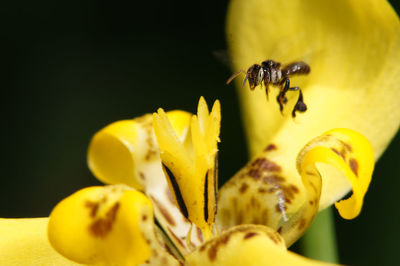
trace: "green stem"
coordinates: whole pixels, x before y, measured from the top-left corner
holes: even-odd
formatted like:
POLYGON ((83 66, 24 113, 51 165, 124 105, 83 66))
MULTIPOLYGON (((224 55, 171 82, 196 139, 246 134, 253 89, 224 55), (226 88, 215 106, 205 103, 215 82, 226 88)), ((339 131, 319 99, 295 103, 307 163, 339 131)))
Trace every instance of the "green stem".
POLYGON ((300 243, 300 247, 303 254, 307 257, 328 262, 337 263, 339 262, 338 250, 337 249, 334 222, 333 208, 328 208, 323 211, 319 213, 316 217, 314 221, 305 234, 302 238, 300 243))

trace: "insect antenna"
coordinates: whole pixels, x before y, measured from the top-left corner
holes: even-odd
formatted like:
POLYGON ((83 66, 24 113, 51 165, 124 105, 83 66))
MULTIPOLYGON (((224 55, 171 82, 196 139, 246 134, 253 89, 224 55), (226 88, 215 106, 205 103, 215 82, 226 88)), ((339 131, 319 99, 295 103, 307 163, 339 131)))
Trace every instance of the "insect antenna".
MULTIPOLYGON (((247 73, 242 69, 238 71, 235 73, 231 75, 233 76, 229 76, 231 77, 227 80, 226 84, 228 84, 235 78, 240 74, 243 73, 247 73)), ((246 78, 247 80, 247 75, 246 78)))

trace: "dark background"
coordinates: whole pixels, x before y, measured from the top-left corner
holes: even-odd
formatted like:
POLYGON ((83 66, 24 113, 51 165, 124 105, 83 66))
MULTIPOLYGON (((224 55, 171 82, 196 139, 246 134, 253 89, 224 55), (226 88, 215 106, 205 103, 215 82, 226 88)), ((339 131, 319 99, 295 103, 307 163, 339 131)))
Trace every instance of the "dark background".
MULTIPOLYGON (((229 69, 214 57, 213 53, 226 49, 224 30, 225 15, 228 1, 164 1, 154 0, 127 4, 98 1, 88 1, 63 3, 26 1, 3 7, 0 13, 3 20, 2 52, 3 72, 2 107, 4 116, 1 134, 3 142, 2 151, 0 198, 0 217, 30 217, 47 216, 58 201, 83 187, 100 184, 90 173, 86 165, 86 151, 91 136, 102 127, 114 121, 133 117, 154 111, 161 106, 166 110, 182 109, 194 112, 200 95, 204 95, 209 104, 217 98, 222 102, 222 126, 220 150, 220 177, 225 179, 233 175, 246 161, 246 149, 239 114, 238 104, 233 86, 225 86, 225 82, 230 73, 229 69)), ((397 244, 400 239, 399 224, 399 176, 400 136, 398 135, 378 163, 370 189, 366 197, 363 211, 359 217, 351 222, 335 217, 342 263, 354 265, 395 265, 398 257, 397 244)), ((399 2, 391 2, 399 10, 399 2)))

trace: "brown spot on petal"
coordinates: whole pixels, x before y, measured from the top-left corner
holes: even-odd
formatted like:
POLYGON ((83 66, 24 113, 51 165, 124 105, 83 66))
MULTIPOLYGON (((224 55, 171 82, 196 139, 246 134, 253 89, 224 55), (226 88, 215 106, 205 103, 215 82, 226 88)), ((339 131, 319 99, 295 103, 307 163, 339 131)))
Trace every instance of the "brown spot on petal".
POLYGON ((161 265, 168 265, 168 259, 165 257, 164 256, 161 260, 161 265))
POLYGON ((352 152, 353 150, 351 145, 350 144, 343 141, 340 141, 344 146, 346 150, 349 150, 347 151, 352 152))
POLYGON ((276 211, 280 213, 284 213, 286 211, 287 207, 287 206, 281 203, 277 203, 275 207, 276 207, 276 211))
POLYGON ((340 152, 335 148, 330 148, 332 151, 339 155, 340 155, 340 152))
POLYGON ((299 190, 296 186, 292 184, 292 185, 289 186, 289 189, 293 191, 294 193, 298 193, 299 191, 299 190))
POLYGON ((263 176, 267 174, 269 173, 267 172, 277 172, 281 171, 281 167, 275 163, 265 158, 261 157, 254 160, 249 164, 247 166, 247 175, 257 180, 258 179, 263 176))
POLYGON ((267 189, 265 188, 260 187, 262 188, 258 188, 258 192, 261 193, 266 193, 267 191, 267 189))
POLYGON ((300 230, 304 229, 304 228, 306 224, 306 219, 302 218, 300 221, 298 228, 298 230, 300 230))
POLYGON ((277 150, 277 146, 274 144, 270 144, 263 150, 266 151, 277 150))
POLYGON ((310 185, 313 189, 316 194, 318 191, 317 187, 316 186, 313 182, 310 182, 310 185))
POLYGON ((275 184, 284 182, 286 180, 282 177, 277 175, 271 175, 266 177, 265 177, 261 180, 266 184, 275 184))
POLYGON ((292 202, 290 198, 287 197, 288 195, 284 193, 280 193, 279 196, 280 200, 281 198, 283 202, 290 204, 292 202))
POLYGON ((207 245, 205 244, 201 246, 199 250, 201 252, 202 252, 206 249, 207 245))
POLYGON ((169 225, 174 226, 176 225, 175 221, 172 216, 164 206, 157 200, 153 197, 151 197, 152 201, 154 202, 156 206, 159 210, 163 217, 165 218, 169 225))
POLYGON ((91 218, 95 218, 96 215, 99 208, 99 204, 98 202, 86 201, 85 203, 85 207, 89 208, 90 210, 90 216, 91 218))
POLYGON ((210 261, 214 261, 216 259, 218 250, 220 246, 222 246, 226 245, 229 241, 230 237, 233 232, 229 232, 231 233, 222 236, 215 241, 211 243, 211 246, 209 250, 208 251, 208 256, 210 260, 210 261))
POLYGON ((210 261, 214 261, 216 259, 217 255, 218 247, 217 245, 213 245, 213 247, 212 245, 208 251, 208 256, 210 260, 210 261))
POLYGON ((281 241, 281 240, 278 235, 272 232, 268 232, 270 231, 266 232, 266 234, 275 244, 279 244, 281 241))
POLYGON ((253 237, 258 235, 258 233, 254 232, 248 232, 250 233, 246 233, 243 239, 245 240, 253 237))
POLYGON ((279 191, 279 186, 276 186, 276 185, 272 187, 267 190, 268 193, 273 193, 277 191, 278 189, 279 191))
POLYGON ((315 173, 310 171, 306 171, 307 176, 308 175, 315 176, 316 174, 315 173))
POLYGON ((158 255, 158 253, 156 249, 152 249, 151 253, 152 251, 152 254, 151 255, 156 258, 158 255))
POLYGON ((174 205, 175 203, 173 196, 171 192, 171 191, 167 185, 166 190, 166 192, 165 192, 170 203, 174 205))
POLYGON ((185 245, 182 240, 183 239, 180 239, 168 226, 167 228, 168 232, 176 241, 177 242, 178 242, 181 247, 184 247, 185 245))
POLYGON ((204 242, 201 230, 200 228, 196 227, 196 229, 197 237, 200 243, 204 242))
POLYGON ((143 172, 139 172, 139 175, 140 179, 145 180, 146 178, 144 173, 143 172))
POLYGON ((248 188, 249 187, 247 183, 242 183, 241 187, 239 188, 239 192, 242 194, 244 194, 248 188))
POLYGON ((252 208, 257 209, 259 209, 261 205, 261 204, 253 195, 250 200, 250 206, 251 204, 252 208))
POLYGON ((337 149, 334 148, 331 148, 331 150, 340 156, 344 159, 345 159, 345 153, 343 149, 340 153, 337 149))
POLYGON ((356 159, 352 158, 349 161, 349 165, 351 169, 356 176, 358 176, 358 163, 356 159))
POLYGON ((147 151, 144 157, 146 161, 148 161, 153 160, 153 159, 158 157, 158 150, 154 142, 153 135, 153 126, 151 121, 147 122, 148 121, 144 122, 144 120, 142 126, 146 133, 146 144, 148 145, 147 150, 147 151))
POLYGON ((265 158, 258 158, 252 162, 251 166, 254 166, 265 171, 281 171, 281 167, 275 163, 265 158))
POLYGON ((112 229, 113 224, 116 218, 117 212, 119 208, 119 202, 117 202, 111 207, 105 215, 105 217, 100 218, 95 220, 95 221, 90 224, 89 229, 92 234, 97 237, 104 238, 112 229))
POLYGON ((220 243, 223 245, 226 245, 228 243, 231 236, 233 232, 230 234, 228 234, 223 237, 220 239, 220 243))
POLYGON ((249 176, 254 178, 256 179, 260 178, 260 176, 261 172, 257 169, 251 169, 248 173, 249 176))

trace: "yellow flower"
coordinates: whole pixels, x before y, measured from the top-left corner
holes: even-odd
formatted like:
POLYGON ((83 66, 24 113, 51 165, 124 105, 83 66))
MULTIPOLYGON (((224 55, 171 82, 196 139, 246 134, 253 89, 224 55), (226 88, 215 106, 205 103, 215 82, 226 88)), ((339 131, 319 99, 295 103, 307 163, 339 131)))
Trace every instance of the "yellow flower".
POLYGON ((400 54, 400 26, 397 16, 385 0, 358 1, 354 0, 320 1, 232 0, 228 11, 227 34, 235 71, 267 59, 273 59, 283 63, 302 60, 312 66, 309 76, 291 78, 291 83, 302 88, 308 109, 294 120, 288 115, 295 103, 296 92, 290 92, 282 117, 272 95, 266 100, 265 90, 257 88, 253 91, 238 86, 251 157, 250 162, 224 185, 217 194, 217 143, 219 139, 220 108, 217 100, 210 113, 204 100, 200 99, 197 116, 183 111, 165 112, 161 109, 155 114, 113 123, 97 133, 91 141, 88 154, 88 165, 97 178, 110 185, 82 189, 59 203, 54 209, 49 219, 0 220, 0 265, 44 264, 69 265, 76 263, 107 265, 136 265, 144 263, 155 265, 312 265, 326 265, 321 262, 313 261, 290 252, 286 248, 303 234, 318 211, 336 202, 352 189, 354 194, 346 200, 335 203, 342 218, 351 219, 358 215, 372 175, 374 159, 378 159, 399 127, 400 113, 395 107, 400 95, 397 85, 400 69, 397 64, 400 54), (55 252, 52 247, 67 259, 55 252))
MULTIPOLYGON (((219 212, 215 215, 217 208, 217 160, 220 120, 220 103, 216 101, 210 113, 204 99, 200 98, 197 116, 181 111, 164 112, 161 108, 153 116, 147 115, 136 119, 116 122, 99 131, 92 139, 88 154, 88 164, 98 178, 113 186, 87 188, 79 191, 59 203, 52 212, 48 227, 49 239, 54 248, 69 259, 83 264, 126 265, 136 265, 142 263, 158 265, 185 263, 189 265, 231 265, 235 263, 246 265, 262 265, 266 263, 273 265, 323 265, 290 252, 286 248, 300 236, 310 224, 318 210, 322 181, 318 163, 333 166, 353 183, 354 196, 338 205, 339 211, 350 218, 358 214, 372 174, 374 162, 372 149, 367 139, 355 131, 344 129, 333 129, 306 143, 297 158, 297 166, 301 185, 290 184, 282 174, 283 167, 273 162, 276 147, 271 147, 257 156, 223 187, 218 195, 219 212), (357 170, 352 165, 352 159, 357 165, 357 170), (128 183, 130 187, 116 184, 128 183)), ((329 171, 323 175, 332 175, 329 171)))
POLYGON ((322 181, 318 163, 332 166, 352 182, 354 193, 352 197, 337 206, 341 213, 351 218, 359 214, 362 204, 362 199, 368 187, 374 164, 373 152, 368 140, 357 132, 346 129, 333 129, 308 142, 298 154, 297 166, 301 185, 290 184, 282 174, 283 167, 273 162, 275 147, 268 149, 255 158, 224 186, 218 195, 219 212, 215 215, 217 208, 217 158, 220 122, 220 103, 216 101, 210 113, 204 99, 200 98, 197 116, 181 111, 164 112, 161 108, 153 116, 147 115, 136 119, 116 122, 99 131, 93 138, 89 146, 88 161, 91 170, 100 179, 113 186, 87 188, 79 191, 59 203, 51 213, 48 229, 50 243, 61 254, 78 263, 112 265, 134 265, 145 263, 160 265, 185 263, 189 265, 231 265, 235 262, 244 265, 258 265, 268 263, 272 265, 307 265, 320 264, 287 251, 286 247, 296 240, 308 227, 318 210, 322 181), (352 159, 357 165, 356 170, 352 164, 352 159), (116 185, 122 182, 130 185, 116 185))

